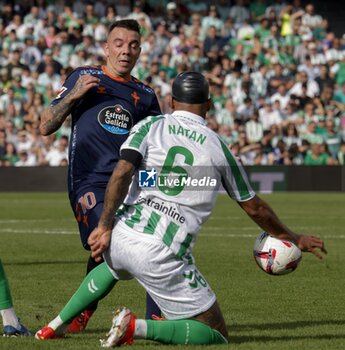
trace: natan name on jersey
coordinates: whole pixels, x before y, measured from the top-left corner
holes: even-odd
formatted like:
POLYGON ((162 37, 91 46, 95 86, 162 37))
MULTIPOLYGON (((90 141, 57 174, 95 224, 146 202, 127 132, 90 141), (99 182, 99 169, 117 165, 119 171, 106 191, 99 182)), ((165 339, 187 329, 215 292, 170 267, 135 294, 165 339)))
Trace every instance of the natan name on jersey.
POLYGON ((188 138, 202 145, 205 141, 207 137, 207 136, 200 133, 197 133, 194 129, 193 131, 189 129, 185 128, 184 128, 181 126, 177 127, 176 125, 170 125, 169 123, 168 128, 169 134, 171 134, 180 135, 188 138))

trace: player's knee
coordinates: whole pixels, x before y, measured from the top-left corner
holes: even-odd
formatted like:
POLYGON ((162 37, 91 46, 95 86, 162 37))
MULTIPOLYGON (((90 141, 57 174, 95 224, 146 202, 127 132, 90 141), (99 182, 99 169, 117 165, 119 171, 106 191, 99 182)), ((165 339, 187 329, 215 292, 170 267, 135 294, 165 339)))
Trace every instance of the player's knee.
POLYGON ((225 337, 227 341, 228 339, 228 332, 226 324, 223 316, 217 301, 211 306, 211 308, 204 312, 194 317, 195 320, 202 322, 207 325, 221 333, 223 337, 225 337))
POLYGON ((221 318, 219 318, 213 326, 210 326, 215 330, 217 330, 228 342, 229 338, 227 326, 222 316, 221 318))
POLYGON ((219 326, 217 328, 213 328, 215 329, 220 333, 221 333, 224 338, 228 341, 229 341, 229 336, 227 327, 224 321, 224 319, 219 326))

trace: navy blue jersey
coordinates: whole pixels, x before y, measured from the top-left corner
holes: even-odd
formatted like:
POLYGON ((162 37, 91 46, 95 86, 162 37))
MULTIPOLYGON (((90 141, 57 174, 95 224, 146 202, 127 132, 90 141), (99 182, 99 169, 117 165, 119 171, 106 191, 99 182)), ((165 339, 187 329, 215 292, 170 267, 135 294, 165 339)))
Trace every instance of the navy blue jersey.
POLYGON ((160 108, 155 93, 151 88, 134 78, 129 81, 113 77, 106 72, 103 67, 82 67, 74 70, 67 78, 57 97, 52 101, 51 105, 56 105, 70 92, 81 75, 91 75, 100 78, 99 87, 90 89, 86 95, 76 103, 71 112, 72 120, 72 131, 69 150, 69 192, 74 191, 83 186, 91 184, 98 185, 103 185, 107 183, 120 156, 120 147, 127 137, 132 126, 142 119, 148 116, 153 116, 161 114, 160 108))

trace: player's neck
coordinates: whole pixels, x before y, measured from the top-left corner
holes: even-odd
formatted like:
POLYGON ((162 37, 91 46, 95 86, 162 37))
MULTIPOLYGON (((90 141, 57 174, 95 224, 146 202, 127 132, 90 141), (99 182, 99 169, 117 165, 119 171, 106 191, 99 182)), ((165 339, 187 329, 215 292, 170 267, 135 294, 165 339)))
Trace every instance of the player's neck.
POLYGON ((108 66, 104 65, 101 67, 104 73, 111 78, 118 81, 123 81, 127 82, 131 80, 132 78, 130 74, 129 74, 125 76, 121 76, 110 67, 108 66))
POLYGON ((197 115, 205 119, 206 118, 207 108, 206 106, 199 104, 201 105, 194 105, 182 103, 176 103, 176 101, 173 107, 173 111, 179 110, 183 110, 197 115))

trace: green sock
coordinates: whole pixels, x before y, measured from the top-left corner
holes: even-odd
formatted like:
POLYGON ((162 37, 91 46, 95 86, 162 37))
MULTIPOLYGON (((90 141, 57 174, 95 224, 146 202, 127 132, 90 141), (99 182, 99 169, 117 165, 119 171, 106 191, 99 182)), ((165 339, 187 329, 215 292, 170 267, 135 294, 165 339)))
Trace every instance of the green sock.
POLYGON ((146 339, 158 341, 165 344, 186 344, 195 345, 218 344, 223 344, 228 342, 217 330, 215 330, 201 322, 193 320, 181 320, 171 321, 167 320, 161 321, 146 320, 147 324, 147 334, 146 339))
POLYGON ((0 310, 5 309, 11 308, 13 305, 8 281, 1 260, 0 261, 0 310))
POLYGON ((61 319, 64 323, 68 323, 72 321, 74 317, 75 317, 83 311, 92 303, 96 301, 100 300, 108 294, 113 288, 117 281, 112 274, 109 269, 106 263, 102 263, 94 269, 86 276, 78 289, 65 306, 62 310, 59 315, 61 319))

